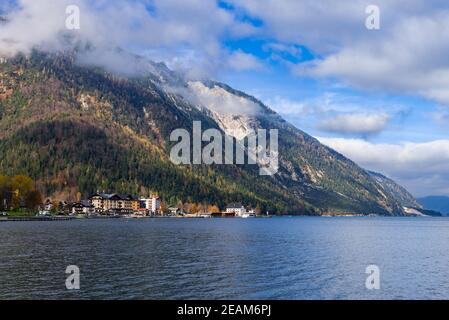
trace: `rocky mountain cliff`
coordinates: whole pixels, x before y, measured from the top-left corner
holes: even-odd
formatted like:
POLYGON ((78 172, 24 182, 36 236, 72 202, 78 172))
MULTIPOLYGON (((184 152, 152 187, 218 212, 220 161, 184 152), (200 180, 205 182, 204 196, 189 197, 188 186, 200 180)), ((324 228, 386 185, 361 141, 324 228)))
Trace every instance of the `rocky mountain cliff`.
POLYGON ((393 180, 379 173, 371 171, 367 171, 382 187, 385 192, 392 195, 396 201, 398 201, 403 207, 418 208, 422 208, 421 204, 419 204, 417 200, 403 187, 398 184, 393 180))
POLYGON ((46 193, 55 197, 74 197, 79 192, 84 195, 99 190, 138 193, 144 193, 150 190, 157 192, 171 204, 180 201, 209 202, 223 207, 230 202, 239 202, 276 213, 307 214, 319 214, 333 212, 397 215, 404 214, 401 203, 390 188, 383 188, 380 182, 353 162, 291 125, 257 99, 221 83, 210 81, 187 81, 164 65, 135 57, 135 68, 140 73, 126 76, 108 72, 98 67, 82 65, 73 54, 52 55, 35 52, 29 57, 18 56, 0 65, 0 172, 7 174, 23 173, 32 176, 46 193), (213 128, 221 130, 239 141, 258 128, 279 130, 279 172, 272 176, 260 176, 256 165, 173 165, 168 157, 173 143, 169 141, 170 133, 176 128, 184 128, 191 132, 193 121, 201 121, 203 129, 213 128))

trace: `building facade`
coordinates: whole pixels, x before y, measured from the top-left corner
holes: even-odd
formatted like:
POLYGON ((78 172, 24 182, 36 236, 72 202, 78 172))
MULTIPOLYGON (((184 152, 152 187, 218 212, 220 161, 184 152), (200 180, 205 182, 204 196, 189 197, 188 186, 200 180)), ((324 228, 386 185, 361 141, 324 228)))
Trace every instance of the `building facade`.
POLYGON ((238 203, 234 203, 229 205, 226 207, 226 214, 234 214, 239 217, 244 215, 246 213, 246 209, 242 204, 238 203))
POLYGON ((91 196, 89 200, 94 207, 97 213, 106 214, 130 214, 139 211, 140 207, 140 202, 138 198, 134 196, 125 194, 116 194, 118 193, 111 194, 99 193, 91 196))
POLYGON ((152 196, 151 198, 145 199, 141 199, 142 206, 151 213, 154 214, 156 214, 160 212, 161 206, 161 199, 157 196, 152 196))
POLYGON ((87 215, 96 213, 95 212, 95 208, 94 205, 91 204, 90 201, 82 200, 78 203, 75 203, 72 208, 72 214, 87 214, 87 215))

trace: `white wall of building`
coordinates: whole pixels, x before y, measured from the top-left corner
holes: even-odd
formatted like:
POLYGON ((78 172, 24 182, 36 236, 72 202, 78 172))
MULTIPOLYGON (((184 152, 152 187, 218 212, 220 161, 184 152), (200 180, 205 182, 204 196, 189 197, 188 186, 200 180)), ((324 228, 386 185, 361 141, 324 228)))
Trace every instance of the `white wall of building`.
POLYGON ((160 209, 161 205, 161 203, 160 198, 156 197, 153 197, 151 202, 151 210, 152 212, 156 212, 160 209))
POLYGON ((237 216, 241 216, 246 213, 246 209, 243 207, 239 207, 241 208, 226 208, 226 212, 229 213, 233 213, 237 216))
POLYGON ((140 200, 144 203, 145 209, 146 209, 154 213, 155 212, 157 212, 161 207, 161 201, 159 197, 153 197, 151 198, 146 199, 142 199, 140 200))

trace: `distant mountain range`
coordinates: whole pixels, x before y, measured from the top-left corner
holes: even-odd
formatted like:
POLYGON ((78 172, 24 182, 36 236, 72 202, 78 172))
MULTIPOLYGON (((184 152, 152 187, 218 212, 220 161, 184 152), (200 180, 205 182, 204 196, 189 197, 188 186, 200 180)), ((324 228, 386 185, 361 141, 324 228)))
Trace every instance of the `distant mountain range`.
POLYGON ((85 195, 99 191, 134 193, 156 192, 171 205, 179 201, 207 202, 222 207, 231 202, 238 202, 272 212, 296 214, 353 213, 391 215, 405 215, 403 205, 420 206, 406 190, 382 175, 366 171, 353 162, 287 122, 257 99, 221 83, 212 81, 188 81, 162 64, 134 57, 134 69, 140 70, 141 74, 130 76, 112 74, 99 67, 81 66, 73 53, 49 54, 34 52, 30 57, 18 56, 0 65, 0 174, 29 174, 45 193, 55 198, 75 198, 78 193, 85 195), (169 141, 170 133, 179 127, 191 131, 194 120, 202 122, 203 129, 215 128, 239 140, 259 128, 279 130, 279 172, 273 176, 259 176, 258 167, 253 165, 217 165, 177 166, 170 162, 169 155, 173 143, 169 141))
POLYGON ((445 196, 427 196, 429 197, 418 198, 417 201, 426 209, 438 211, 442 213, 444 215, 449 215, 449 197, 445 196))

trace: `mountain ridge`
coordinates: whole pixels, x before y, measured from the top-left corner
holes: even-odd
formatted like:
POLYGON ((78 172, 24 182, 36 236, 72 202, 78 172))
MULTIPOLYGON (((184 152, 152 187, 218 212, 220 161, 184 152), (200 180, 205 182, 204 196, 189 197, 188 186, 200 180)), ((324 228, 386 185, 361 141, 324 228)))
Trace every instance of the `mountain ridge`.
POLYGON ((0 153, 7 156, 0 162, 0 170, 10 174, 25 171, 38 180, 45 192, 52 195, 64 194, 71 196, 78 191, 84 194, 101 189, 139 193, 148 189, 158 192, 171 203, 181 200, 210 201, 223 207, 228 202, 240 201, 279 213, 316 214, 335 212, 394 215, 404 215, 404 210, 392 194, 386 193, 368 173, 353 162, 287 122, 257 99, 223 84, 213 81, 201 81, 205 96, 200 96, 189 87, 189 83, 161 64, 147 62, 157 70, 135 78, 111 74, 100 68, 78 65, 74 57, 66 54, 46 54, 35 51, 30 57, 18 56, 0 66, 3 96, 0 100, 0 153), (274 177, 260 177, 256 166, 217 165, 176 167, 168 161, 168 153, 173 143, 169 141, 170 132, 177 128, 191 129, 194 120, 201 121, 204 129, 213 128, 229 133, 229 127, 246 125, 250 128, 280 129, 280 170, 274 177), (227 115, 205 98, 216 99, 216 94, 226 100, 247 106, 253 104, 260 107, 263 112, 252 114, 227 115), (36 159, 33 163, 18 159, 18 150, 29 154, 28 159, 36 159), (82 132, 78 141, 66 133, 82 132), (96 143, 100 143, 102 153, 98 154, 96 143), (114 174, 109 176, 104 168, 109 168, 114 174), (152 176, 158 177, 159 184, 154 182, 152 176), (175 84, 176 90, 167 90, 175 84), (73 145, 79 148, 78 155, 73 145))
POLYGON ((438 211, 442 213, 444 215, 449 215, 449 197, 445 196, 429 196, 425 197, 419 198, 416 200, 426 209, 438 211))
POLYGON ((395 182, 395 181, 380 173, 372 171, 367 171, 371 176, 375 178, 385 191, 391 194, 403 207, 418 208, 422 209, 422 207, 414 197, 414 196, 409 193, 405 188, 395 182))

